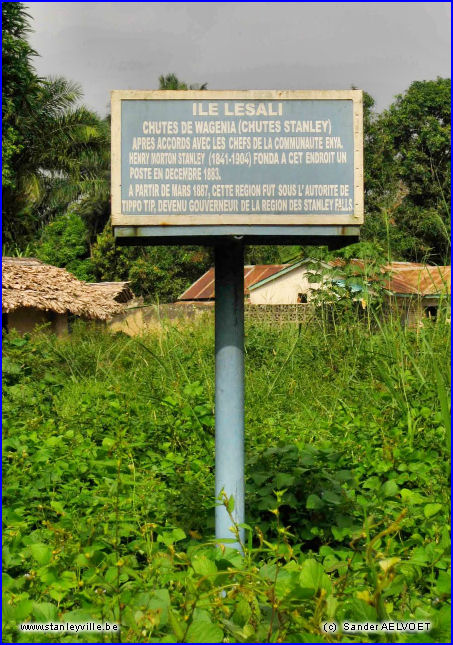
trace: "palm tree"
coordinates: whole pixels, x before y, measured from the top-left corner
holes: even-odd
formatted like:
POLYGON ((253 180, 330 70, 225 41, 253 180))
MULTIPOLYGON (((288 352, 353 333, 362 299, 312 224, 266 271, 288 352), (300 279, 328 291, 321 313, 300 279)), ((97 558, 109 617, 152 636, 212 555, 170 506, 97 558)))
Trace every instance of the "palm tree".
POLYGON ((92 112, 77 104, 82 95, 79 85, 60 77, 42 80, 34 98, 32 108, 17 116, 15 125, 20 134, 23 145, 13 160, 15 175, 15 185, 3 188, 4 240, 8 243, 19 243, 34 235, 41 225, 48 221, 56 211, 62 211, 72 202, 88 194, 108 191, 109 169, 109 125, 92 112))
POLYGON ((161 75, 159 78, 159 89, 162 90, 206 90, 207 88, 207 83, 199 84, 194 84, 188 85, 184 82, 180 81, 174 73, 170 73, 165 76, 161 75))
POLYGON ((54 212, 64 210, 68 203, 85 195, 102 191, 108 195, 109 163, 109 125, 78 104, 81 94, 80 87, 62 78, 46 79, 38 77, 31 61, 37 55, 28 42, 30 17, 21 2, 2 3, 2 157, 3 237, 8 244, 23 250, 28 242, 32 240, 40 226, 51 218, 54 212))

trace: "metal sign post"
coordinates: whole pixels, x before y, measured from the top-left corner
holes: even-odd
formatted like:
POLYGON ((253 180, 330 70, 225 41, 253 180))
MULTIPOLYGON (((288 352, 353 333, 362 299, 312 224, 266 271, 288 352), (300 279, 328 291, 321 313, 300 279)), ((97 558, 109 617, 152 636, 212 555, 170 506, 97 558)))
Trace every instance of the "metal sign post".
MULTIPOLYGON (((228 498, 233 497, 234 505, 231 513, 235 523, 240 524, 244 522, 244 268, 244 250, 242 240, 233 240, 216 247, 215 252, 215 429, 216 499, 224 492, 228 498)), ((216 538, 220 540, 235 537, 230 529, 232 522, 225 505, 217 504, 215 518, 216 538)), ((228 545, 240 549, 239 543, 228 545)), ((239 528, 240 536, 243 541, 243 529, 239 528)))
MULTIPOLYGON (((216 495, 234 499, 234 507, 219 504, 216 509, 216 536, 219 541, 234 538, 230 527, 244 523, 244 244, 280 244, 327 245, 331 248, 340 248, 357 241, 364 216, 363 169, 363 99, 361 90, 335 90, 157 91, 113 90, 111 103, 112 143, 112 224, 117 243, 123 245, 201 244, 215 247, 216 427, 216 495)), ((239 540, 232 545, 240 550, 243 530, 239 529, 239 540)))

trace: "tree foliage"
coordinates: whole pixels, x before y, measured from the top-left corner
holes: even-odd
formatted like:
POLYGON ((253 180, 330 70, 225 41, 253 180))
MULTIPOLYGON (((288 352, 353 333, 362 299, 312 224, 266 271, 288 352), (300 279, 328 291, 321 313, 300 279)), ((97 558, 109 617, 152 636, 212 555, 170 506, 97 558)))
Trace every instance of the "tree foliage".
POLYGON ((450 79, 438 78, 433 81, 415 81, 404 94, 398 95, 390 107, 379 115, 372 112, 373 102, 370 96, 365 99, 365 153, 366 221, 363 230, 363 238, 374 240, 390 250, 394 258, 437 263, 446 263, 450 249, 450 202, 451 196, 450 177, 451 157, 450 144, 451 132, 450 79))
POLYGON ((161 75, 159 78, 159 89, 162 90, 203 90, 207 89, 207 83, 199 84, 193 84, 189 85, 185 82, 179 80, 177 76, 173 73, 170 73, 166 75, 161 75))
POLYGON ((60 212, 76 199, 98 190, 108 177, 109 159, 109 136, 107 124, 96 115, 78 104, 82 94, 80 86, 63 78, 39 79, 31 66, 31 57, 35 54, 25 38, 29 30, 28 17, 21 3, 2 3, 3 65, 3 81, 5 87, 2 106, 3 135, 6 152, 5 180, 2 191, 3 239, 9 246, 20 246, 35 238, 42 224, 50 220, 54 214, 60 212))
POLYGON ((211 250, 203 247, 191 246, 117 247, 115 241, 109 224, 98 237, 92 251, 92 260, 94 264, 97 280, 129 280, 135 294, 144 296, 148 300, 164 302, 170 302, 176 300, 186 288, 209 268, 213 261, 211 250))
POLYGON ((54 218, 43 230, 40 241, 35 250, 36 256, 43 261, 54 266, 65 268, 81 280, 94 281, 94 267, 91 259, 87 226, 79 214, 69 211, 54 218))
POLYGON ((25 110, 32 108, 36 97, 39 81, 32 67, 31 59, 36 53, 27 42, 26 37, 29 31, 28 20, 29 16, 24 10, 20 2, 2 3, 2 151, 2 185, 12 188, 17 184, 12 160, 23 148, 23 140, 20 132, 19 115, 25 110))

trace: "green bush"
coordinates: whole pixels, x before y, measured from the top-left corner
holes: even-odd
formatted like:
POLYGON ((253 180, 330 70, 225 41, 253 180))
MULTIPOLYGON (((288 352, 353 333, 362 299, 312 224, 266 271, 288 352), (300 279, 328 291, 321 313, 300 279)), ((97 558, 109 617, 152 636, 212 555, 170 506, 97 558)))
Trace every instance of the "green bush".
POLYGON ((87 281, 94 281, 94 266, 89 256, 88 230, 82 218, 74 212, 68 212, 57 217, 44 228, 39 242, 36 247, 36 254, 39 259, 54 266, 65 268, 79 279, 87 281))
MULTIPOLYGON (((80 323, 67 340, 45 335, 32 338, 8 334, 4 339, 4 444, 4 598, 3 637, 6 642, 86 642, 87 636, 19 633, 16 626, 23 621, 108 621, 120 623, 122 642, 446 642, 449 619, 448 443, 449 427, 447 326, 442 315, 416 332, 387 324, 369 326, 364 322, 336 326, 321 321, 300 329, 248 325, 246 341, 246 506, 244 556, 213 543, 214 486, 213 329, 207 320, 184 327, 167 326, 140 338, 112 335, 80 323), (325 621, 430 620, 434 627, 428 634, 373 634, 325 636, 322 626, 325 621)), ((111 641, 119 637, 93 634, 89 638, 111 641)), ((230 510, 234 500, 222 500, 230 510)))
POLYGON ((143 296, 150 302, 174 302, 191 283, 200 277, 212 264, 211 253, 202 247, 190 246, 118 247, 115 243, 110 223, 98 237, 92 249, 92 261, 94 265, 96 275, 99 280, 129 280, 133 291, 136 295, 143 296))

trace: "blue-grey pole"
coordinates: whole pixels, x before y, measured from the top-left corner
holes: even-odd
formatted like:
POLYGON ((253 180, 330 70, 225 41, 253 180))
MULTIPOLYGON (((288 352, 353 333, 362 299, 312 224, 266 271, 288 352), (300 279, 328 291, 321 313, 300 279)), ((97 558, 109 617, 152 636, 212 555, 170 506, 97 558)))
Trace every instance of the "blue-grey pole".
MULTIPOLYGON (((216 356, 215 371, 215 430, 216 498, 223 490, 228 497, 233 496, 234 500, 233 518, 237 524, 244 523, 244 267, 244 248, 241 240, 232 240, 215 248, 215 352, 216 356)), ((230 529, 232 522, 224 505, 216 506, 216 536, 218 540, 235 538, 230 529)), ((227 545, 240 549, 238 542, 227 545)), ((240 529, 241 540, 243 540, 243 529, 240 529)))

